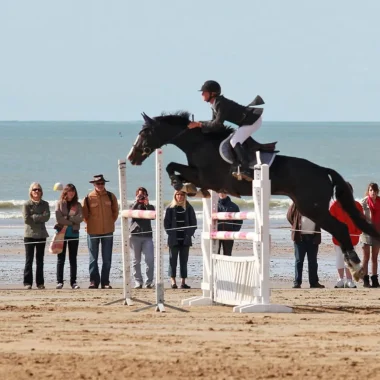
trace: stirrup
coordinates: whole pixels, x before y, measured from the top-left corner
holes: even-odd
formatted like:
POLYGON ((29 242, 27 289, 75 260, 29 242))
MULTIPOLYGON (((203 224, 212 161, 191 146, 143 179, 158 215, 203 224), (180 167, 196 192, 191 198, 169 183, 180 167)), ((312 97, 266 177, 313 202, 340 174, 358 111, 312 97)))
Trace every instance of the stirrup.
POLYGON ((241 181, 243 179, 241 173, 240 169, 240 165, 237 166, 237 171, 233 171, 232 174, 237 180, 241 181))

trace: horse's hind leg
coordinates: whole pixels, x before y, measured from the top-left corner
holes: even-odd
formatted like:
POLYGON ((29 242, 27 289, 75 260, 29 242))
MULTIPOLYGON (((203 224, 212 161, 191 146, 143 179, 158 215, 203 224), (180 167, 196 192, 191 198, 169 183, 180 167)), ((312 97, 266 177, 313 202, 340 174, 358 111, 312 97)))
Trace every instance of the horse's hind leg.
POLYGON ((363 277, 364 273, 361 264, 361 262, 358 256, 353 247, 349 233, 347 225, 339 221, 335 218, 328 212, 323 214, 323 216, 318 216, 316 222, 320 227, 328 232, 334 236, 338 240, 341 245, 342 251, 344 255, 344 259, 352 274, 356 281, 363 277))

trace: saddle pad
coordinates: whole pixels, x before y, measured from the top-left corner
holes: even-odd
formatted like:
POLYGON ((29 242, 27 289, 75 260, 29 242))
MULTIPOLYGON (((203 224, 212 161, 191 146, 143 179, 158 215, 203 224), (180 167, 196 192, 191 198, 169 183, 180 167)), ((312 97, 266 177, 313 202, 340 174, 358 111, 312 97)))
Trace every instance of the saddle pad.
MULTIPOLYGON (((235 160, 235 154, 229 140, 233 137, 233 132, 231 135, 221 142, 219 149, 220 154, 223 159, 228 163, 233 164, 235 160)), ((275 159, 276 153, 272 152, 260 152, 260 160, 261 160, 260 164, 266 164, 271 165, 275 159)), ((254 170, 254 166, 258 163, 256 157, 256 153, 252 151, 253 152, 249 152, 249 156, 250 160, 249 167, 254 170)))

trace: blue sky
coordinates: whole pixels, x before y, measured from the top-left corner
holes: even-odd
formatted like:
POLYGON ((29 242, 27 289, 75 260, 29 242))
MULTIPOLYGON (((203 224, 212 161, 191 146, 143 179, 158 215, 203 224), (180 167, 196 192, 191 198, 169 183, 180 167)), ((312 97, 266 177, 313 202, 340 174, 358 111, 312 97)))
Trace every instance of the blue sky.
POLYGON ((210 115, 209 107, 203 102, 197 90, 206 79, 216 79, 222 84, 224 95, 246 105, 259 93, 266 102, 264 120, 304 121, 379 121, 380 53, 379 43, 380 33, 380 0, 321 0, 317 1, 295 0, 235 0, 194 0, 190 1, 168 0, 74 0, 0 0, 0 120, 139 120, 141 111, 153 116, 165 111, 185 109, 195 113, 197 119, 207 119, 210 115))

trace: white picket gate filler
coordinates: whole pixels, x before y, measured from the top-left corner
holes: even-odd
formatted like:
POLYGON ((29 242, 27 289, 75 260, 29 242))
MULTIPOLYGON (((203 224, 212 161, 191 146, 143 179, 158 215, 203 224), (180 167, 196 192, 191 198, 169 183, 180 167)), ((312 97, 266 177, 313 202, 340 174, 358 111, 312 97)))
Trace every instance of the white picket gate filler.
POLYGON ((217 194, 213 191, 210 199, 203 199, 203 228, 201 245, 203 258, 203 269, 202 296, 190 298, 182 301, 183 305, 191 306, 200 305, 210 305, 215 302, 234 306, 233 312, 266 312, 280 313, 293 312, 289 306, 270 304, 270 244, 269 221, 269 206, 271 191, 271 186, 269 178, 269 165, 259 164, 254 167, 254 179, 252 183, 252 190, 255 212, 225 213, 217 212, 217 194), (239 240, 251 240, 253 244, 253 255, 243 257, 216 255, 218 240, 239 240), (255 220, 255 227, 254 232, 240 232, 217 231, 217 220, 255 220))
POLYGON ((157 311, 165 312, 165 306, 181 311, 186 310, 165 304, 164 297, 164 263, 163 254, 164 250, 163 243, 163 212, 164 208, 163 201, 162 168, 163 155, 161 149, 156 149, 155 155, 156 197, 156 204, 155 211, 151 210, 131 210, 127 209, 127 187, 126 160, 118 160, 119 174, 120 208, 121 208, 121 234, 122 248, 124 304, 129 306, 133 305, 131 286, 131 272, 130 268, 131 260, 131 256, 128 219, 133 218, 148 219, 155 220, 155 237, 154 242, 155 264, 155 291, 156 301, 153 305, 141 300, 138 301, 148 305, 133 311, 140 311, 151 307, 155 307, 157 311))

